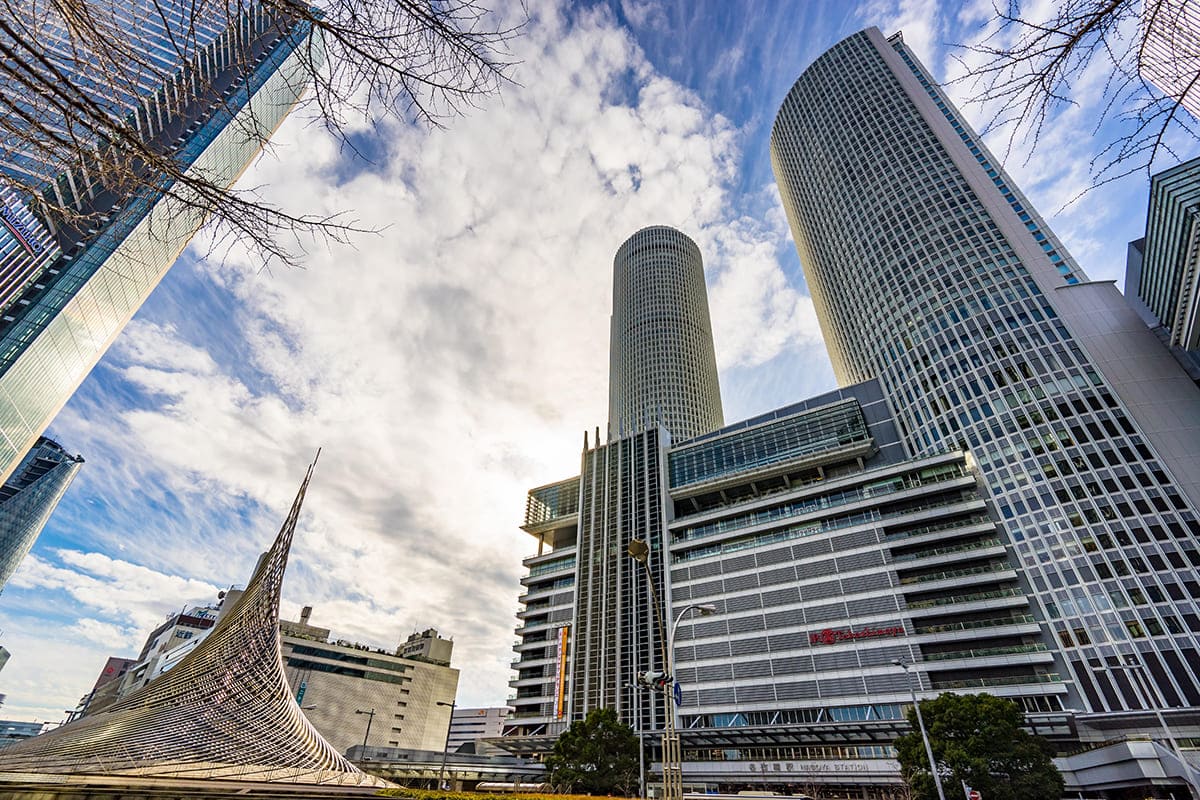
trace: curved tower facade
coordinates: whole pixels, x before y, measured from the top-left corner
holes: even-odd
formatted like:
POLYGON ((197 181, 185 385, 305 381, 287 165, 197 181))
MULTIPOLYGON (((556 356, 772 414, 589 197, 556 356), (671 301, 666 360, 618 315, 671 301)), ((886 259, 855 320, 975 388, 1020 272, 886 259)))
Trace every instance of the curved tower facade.
MULTIPOLYGON (((1196 393, 1163 348, 1147 344, 1145 327, 1126 323, 1131 313, 1109 282, 1091 283, 898 35, 886 39, 874 28, 848 37, 817 59, 793 85, 775 121, 770 153, 779 189, 838 378, 843 385, 878 378, 895 412, 901 438, 911 455, 960 446, 971 449, 1063 652, 1061 672, 1045 679, 1076 684, 1082 704, 1096 712, 1200 705, 1200 539, 1194 447, 1197 434, 1196 393), (1147 698, 1146 685, 1158 686, 1162 699, 1147 698)), ((988 568, 982 562, 961 572, 964 587, 988 568)), ((977 613, 963 618, 973 626, 995 625, 977 613)))
POLYGON ((611 319, 609 427, 610 440, 649 428, 660 421, 676 443, 721 428, 724 424, 702 260, 698 246, 684 233, 665 225, 640 229, 621 245, 614 260, 613 310, 611 319))
POLYGON ((84 460, 81 456, 71 456, 57 442, 40 436, 35 445, 17 465, 12 475, 0 488, 0 589, 1 591, 30 550, 77 474, 84 460))

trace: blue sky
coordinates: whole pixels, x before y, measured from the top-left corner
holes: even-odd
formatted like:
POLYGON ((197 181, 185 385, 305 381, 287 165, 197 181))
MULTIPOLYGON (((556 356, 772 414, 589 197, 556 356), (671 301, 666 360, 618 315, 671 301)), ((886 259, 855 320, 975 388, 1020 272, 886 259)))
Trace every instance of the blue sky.
MULTIPOLYGON (((611 259, 621 241, 644 224, 673 224, 696 238, 704 255, 728 422, 830 389, 834 381, 770 174, 767 141, 775 111, 794 79, 823 49, 866 25, 899 30, 936 75, 956 70, 950 45, 981 36, 992 4, 878 0, 867 3, 614 0, 580 6, 537 0, 527 32, 515 45, 521 64, 504 95, 437 132, 386 125, 366 130, 381 158, 365 170, 299 117, 283 125, 275 146, 244 179, 290 209, 318 213, 349 209, 383 234, 359 238, 352 247, 315 246, 302 268, 265 271, 240 249, 210 261, 200 246, 186 253, 53 425, 51 433, 88 462, 33 552, 0 598, 0 640, 14 655, 0 677, 7 719, 58 719, 89 689, 108 655, 131 655, 161 616, 245 579, 280 523, 309 459, 323 447, 284 590, 284 615, 314 604, 313 622, 347 638, 387 647, 430 624, 455 639, 461 704, 500 705, 506 696, 521 563, 533 547, 519 528, 526 489, 574 474, 584 430, 604 425, 611 259)), ((1119 278, 1127 242, 1143 233, 1145 176, 1132 175, 1058 211, 1086 185, 1097 103, 1087 75, 1080 103, 1055 119, 1050 147, 1012 153, 1007 166, 1092 278, 1119 278)))

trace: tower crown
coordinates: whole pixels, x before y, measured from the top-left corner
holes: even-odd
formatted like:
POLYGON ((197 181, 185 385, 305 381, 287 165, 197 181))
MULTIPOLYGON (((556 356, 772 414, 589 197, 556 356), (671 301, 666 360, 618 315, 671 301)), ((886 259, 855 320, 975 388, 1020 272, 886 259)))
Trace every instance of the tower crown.
POLYGON ((637 231, 619 247, 614 260, 613 308, 611 322, 609 428, 610 439, 662 424, 677 442, 720 428, 724 425, 702 259, 699 249, 691 238, 669 226, 651 226, 637 231))

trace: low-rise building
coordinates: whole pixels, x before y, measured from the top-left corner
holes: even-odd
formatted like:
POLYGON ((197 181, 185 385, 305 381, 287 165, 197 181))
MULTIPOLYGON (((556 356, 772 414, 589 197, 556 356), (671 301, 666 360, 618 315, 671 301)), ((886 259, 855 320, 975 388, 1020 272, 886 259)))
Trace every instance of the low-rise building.
POLYGON ((446 664, 401 655, 407 642, 393 652, 344 640, 328 641, 328 631, 307 623, 311 609, 306 607, 299 622, 281 621, 281 640, 286 676, 298 703, 312 724, 341 753, 356 745, 440 751, 444 748, 460 672, 448 665, 453 642, 441 638, 433 628, 417 635, 426 639, 423 652, 445 655, 446 664))
POLYGON ((464 745, 471 743, 476 745, 482 740, 502 736, 505 722, 511 710, 506 707, 488 707, 484 708, 455 708, 452 713, 450 729, 446 750, 456 752, 464 745))
POLYGON ((45 730, 47 723, 39 722, 0 720, 0 748, 6 747, 17 742, 39 735, 45 730))
POLYGON ((204 605, 186 606, 180 611, 168 614, 164 621, 151 631, 137 657, 132 659, 114 656, 109 657, 90 693, 83 696, 71 718, 75 718, 105 710, 122 698, 144 687, 177 664, 206 637, 222 616, 231 609, 242 592, 238 587, 219 592, 216 601, 204 605))

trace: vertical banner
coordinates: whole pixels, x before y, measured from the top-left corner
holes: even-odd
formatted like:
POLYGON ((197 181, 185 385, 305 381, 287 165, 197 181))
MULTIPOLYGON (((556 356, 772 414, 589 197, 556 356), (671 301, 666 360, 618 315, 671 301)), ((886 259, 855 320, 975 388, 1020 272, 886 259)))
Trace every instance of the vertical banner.
POLYGON ((566 674, 567 650, 569 626, 564 626, 558 629, 558 636, 556 657, 557 661, 555 718, 561 720, 565 714, 566 674))

